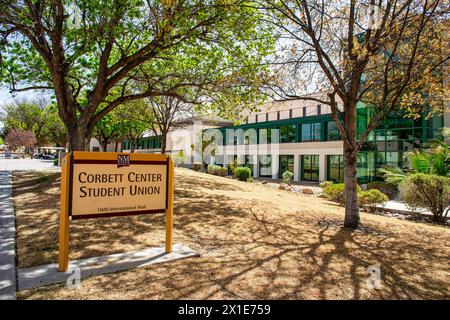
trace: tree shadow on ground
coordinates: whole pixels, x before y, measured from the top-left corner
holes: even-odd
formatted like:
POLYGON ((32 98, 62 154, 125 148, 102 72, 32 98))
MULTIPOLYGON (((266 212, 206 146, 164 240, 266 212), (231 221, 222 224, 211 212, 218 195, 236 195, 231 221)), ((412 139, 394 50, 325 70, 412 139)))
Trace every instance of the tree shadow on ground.
MULTIPOLYGON (((69 290, 60 285, 21 292, 21 298, 50 298, 115 299, 119 298, 138 299, 329 299, 413 299, 448 298, 448 246, 434 246, 439 241, 450 241, 448 231, 439 229, 422 230, 410 223, 392 221, 399 224, 397 229, 388 229, 389 223, 366 220, 363 229, 355 231, 342 228, 341 218, 331 213, 304 212, 288 213, 280 209, 275 199, 264 202, 244 198, 225 196, 222 191, 237 191, 244 188, 221 179, 212 180, 198 176, 178 175, 176 184, 175 217, 175 242, 180 242, 200 252, 202 256, 123 272, 85 279, 80 290, 69 290), (381 269, 381 289, 371 289, 367 286, 368 266, 379 265, 381 269)), ((75 221, 71 226, 70 259, 129 251, 162 244, 164 240, 164 217, 160 215, 141 215, 141 216, 75 221)), ((57 262, 57 211, 39 212, 21 209, 18 248, 21 265, 57 262)), ((54 194, 56 186, 51 185, 40 191, 54 194)))

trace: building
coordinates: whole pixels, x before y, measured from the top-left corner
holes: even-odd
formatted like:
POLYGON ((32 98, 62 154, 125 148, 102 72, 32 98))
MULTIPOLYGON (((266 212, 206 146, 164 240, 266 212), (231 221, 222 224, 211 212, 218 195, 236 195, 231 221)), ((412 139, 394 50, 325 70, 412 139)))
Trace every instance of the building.
MULTIPOLYGON (((232 122, 216 116, 196 116, 179 121, 173 125, 173 129, 168 134, 167 139, 166 154, 176 154, 182 151, 188 153, 192 150, 192 147, 197 139, 201 138, 201 132, 206 129, 223 127, 232 125, 232 122)), ((156 135, 152 132, 148 132, 143 138, 138 141, 135 151, 137 153, 161 153, 161 135, 156 135)), ((121 145, 123 152, 131 152, 131 145, 129 141, 124 141, 121 145)), ((188 159, 187 163, 194 163, 193 159, 188 159)))
MULTIPOLYGON (((220 128, 223 138, 223 146, 218 147, 217 155, 224 155, 223 162, 228 163, 236 158, 236 154, 244 157, 242 163, 251 169, 254 177, 281 178, 283 173, 287 170, 294 172, 294 181, 303 181, 316 182, 328 180, 335 181, 343 181, 344 162, 343 155, 343 143, 338 129, 332 118, 330 107, 309 101, 292 101, 283 103, 274 103, 268 106, 264 111, 249 115, 246 124, 238 126, 220 128), (268 138, 274 129, 278 131, 279 137, 275 139, 276 148, 273 148, 273 139, 268 138), (251 142, 249 131, 254 131, 256 144, 251 142), (230 130, 236 134, 226 133, 230 130)), ((417 120, 407 119, 397 112, 391 112, 369 136, 358 156, 358 179, 360 183, 366 183, 377 179, 380 167, 386 165, 396 165, 402 167, 407 164, 407 153, 416 150, 429 140, 439 138, 442 127, 450 127, 450 118, 447 112, 444 117, 436 116, 430 119, 421 118, 417 120)), ((357 127, 359 135, 366 129, 373 110, 362 103, 358 105, 357 127)))
MULTIPOLYGON (((185 125, 169 133, 167 149, 167 154, 175 154, 182 151, 188 155, 185 163, 189 164, 202 161, 190 152, 197 132, 196 123, 202 123, 201 130, 205 139, 207 133, 215 137, 213 163, 227 167, 230 162, 237 161, 241 164, 250 168, 254 177, 280 179, 286 170, 294 172, 294 181, 316 182, 328 180, 335 181, 343 181, 344 175, 343 143, 338 129, 332 118, 330 107, 307 100, 300 101, 268 103, 260 112, 246 114, 246 123, 234 126, 231 122, 215 117, 198 117, 187 120, 185 125)), ((385 165, 396 165, 402 167, 407 164, 407 154, 421 147, 425 142, 439 137, 443 127, 450 127, 450 116, 448 112, 442 117, 436 116, 430 119, 421 118, 417 120, 407 119, 397 112, 391 112, 369 136, 358 156, 358 179, 361 184, 376 180, 379 175, 379 168, 385 165)), ((136 152, 153 153, 160 153, 160 136, 148 135, 139 142, 136 152)), ((372 109, 361 102, 358 107, 357 127, 359 133, 364 132, 371 117, 372 109)), ((124 141, 122 148, 125 152, 129 152, 130 144, 124 141)))

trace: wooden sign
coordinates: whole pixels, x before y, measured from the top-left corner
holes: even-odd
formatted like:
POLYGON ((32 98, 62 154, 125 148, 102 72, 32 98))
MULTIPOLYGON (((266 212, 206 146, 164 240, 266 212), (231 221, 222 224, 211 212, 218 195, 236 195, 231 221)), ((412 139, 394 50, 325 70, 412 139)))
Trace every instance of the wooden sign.
POLYGON ((61 191, 60 234, 59 257, 59 271, 64 272, 68 267, 69 220, 143 214, 166 213, 166 253, 170 253, 172 249, 173 207, 173 180, 174 170, 173 162, 168 155, 154 154, 139 154, 87 152, 74 152, 66 155, 62 163, 61 191))

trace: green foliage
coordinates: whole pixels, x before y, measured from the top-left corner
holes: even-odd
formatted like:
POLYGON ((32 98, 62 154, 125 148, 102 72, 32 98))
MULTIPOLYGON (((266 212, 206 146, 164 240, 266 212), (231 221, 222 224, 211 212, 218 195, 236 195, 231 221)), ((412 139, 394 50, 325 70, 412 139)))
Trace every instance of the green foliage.
POLYGON ((324 181, 320 183, 320 187, 324 190, 328 187, 334 184, 334 182, 332 181, 324 181))
POLYGON ((203 167, 202 163, 194 163, 193 166, 193 170, 199 172, 197 171, 201 171, 203 167))
POLYGON ((209 165, 208 164, 207 172, 210 174, 220 176, 226 176, 227 174, 227 169, 221 166, 213 164, 209 165))
POLYGON ((440 223, 444 222, 449 210, 445 211, 450 204, 450 178, 433 174, 416 173, 408 176, 405 179, 400 185, 400 192, 402 200, 407 204, 413 208, 421 207, 425 208, 433 213, 433 218, 435 222, 440 223))
POLYGON ((59 159, 58 161, 57 157, 55 160, 54 158, 53 164, 54 166, 58 166, 59 159))
POLYGON ((220 170, 219 168, 217 172, 218 173, 217 175, 224 177, 228 174, 228 172, 227 168, 220 166, 220 170))
POLYGON ((228 163, 228 167, 231 171, 234 177, 235 176, 236 178, 236 170, 239 166, 237 159, 234 159, 234 160, 228 163))
POLYGON ((379 170, 383 177, 386 183, 397 186, 405 179, 406 175, 406 174, 400 167, 396 166, 385 166, 379 169, 379 170))
MULTIPOLYGON (((140 120, 136 120, 131 118, 125 120, 120 108, 114 110, 106 115, 96 123, 94 131, 94 137, 98 140, 104 152, 108 144, 125 136, 128 130, 132 127, 130 123, 140 120)), ((131 117, 130 112, 127 112, 127 115, 131 117)), ((139 108, 138 111, 142 111, 139 108)))
POLYGON ((251 172, 250 168, 246 167, 237 167, 235 171, 235 176, 236 176, 238 180, 243 181, 247 181, 251 176, 251 172))
MULTIPOLYGON (((245 1, 201 0, 190 1, 132 0, 105 1, 101 0, 80 1, 64 0, 64 15, 59 17, 52 1, 40 1, 39 5, 32 1, 0 2, 0 9, 3 13, 0 28, 4 35, 0 46, 1 56, 0 83, 19 88, 27 86, 57 89, 57 103, 71 136, 78 135, 89 138, 91 128, 110 111, 126 102, 147 97, 166 96, 178 96, 191 101, 202 95, 202 108, 229 118, 237 118, 242 108, 255 109, 265 97, 259 89, 270 73, 269 64, 264 60, 276 48, 270 25, 261 22, 262 12, 245 1), (62 19, 61 26, 56 24, 62 19), (70 15, 71 11, 79 14, 70 15)), ((71 139, 71 143, 77 144, 76 139, 71 139)))
POLYGON ((337 184, 334 184, 330 185, 324 189, 325 194, 328 199, 332 201, 337 202, 342 205, 346 204, 345 203, 345 185, 341 183, 337 184))
POLYGON ((51 145, 64 146, 65 144, 67 134, 67 130, 63 123, 59 118, 57 106, 53 104, 47 104, 47 101, 43 99, 29 100, 24 99, 20 100, 16 100, 12 103, 3 106, 3 111, 0 117, 0 120, 3 122, 5 135, 12 129, 23 130, 32 132, 36 138, 37 144, 38 146, 51 145))
POLYGON ((286 170, 282 175, 282 181, 285 183, 290 183, 294 175, 293 173, 288 170, 286 170))
POLYGON ((174 160, 174 165, 178 167, 179 166, 184 164, 187 159, 187 157, 184 151, 182 150, 179 151, 179 152, 173 155, 172 156, 173 162, 174 160))
POLYGON ((119 115, 118 125, 120 126, 121 130, 123 136, 126 137, 131 144, 131 149, 134 150, 137 146, 139 141, 143 136, 145 132, 149 130, 151 123, 144 121, 145 115, 148 111, 145 104, 144 100, 135 100, 124 105, 116 109, 116 111, 119 115))
POLYGON ((429 154, 428 154, 424 152, 417 151, 417 152, 411 154, 410 157, 410 169, 415 172, 418 173, 429 173, 431 169, 431 164, 432 160, 429 154))
MULTIPOLYGON (((441 142, 433 143, 425 149, 414 152, 409 154, 409 170, 413 173, 433 174, 446 177, 450 177, 450 147, 446 142, 442 141, 441 142)), ((403 170, 398 167, 392 166, 387 166, 380 169, 386 182, 395 185, 399 185, 408 176, 403 170)))
POLYGON ((398 193, 398 187, 396 184, 380 181, 376 181, 372 182, 367 183, 367 190, 378 190, 382 192, 383 194, 387 195, 389 199, 393 199, 398 193))
POLYGON ((360 206, 362 207, 366 206, 369 210, 373 212, 377 209, 377 205, 381 205, 389 200, 388 196, 386 195, 382 192, 376 189, 370 189, 372 190, 362 191, 358 194, 358 201, 360 206))
MULTIPOLYGON (((332 184, 325 188, 324 192, 327 198, 332 201, 339 203, 340 205, 344 205, 345 203, 345 184, 343 183, 339 183, 335 184, 332 184)), ((361 191, 361 189, 358 185, 357 190, 358 193, 362 192, 361 191)))

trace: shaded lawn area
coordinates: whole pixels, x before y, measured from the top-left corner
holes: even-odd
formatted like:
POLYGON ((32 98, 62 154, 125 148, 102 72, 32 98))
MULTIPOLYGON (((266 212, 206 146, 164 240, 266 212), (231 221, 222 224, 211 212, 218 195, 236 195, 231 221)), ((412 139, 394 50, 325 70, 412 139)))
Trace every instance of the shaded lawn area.
MULTIPOLYGON (((82 280, 82 287, 76 290, 57 285, 22 291, 17 296, 23 299, 275 299, 448 299, 450 287, 450 228, 417 223, 362 213, 362 230, 352 231, 342 228, 343 208, 320 198, 281 191, 256 183, 247 183, 195 172, 185 169, 176 169, 174 243, 182 243, 200 252, 201 256, 82 280), (367 288, 367 267, 380 264, 382 280, 380 290, 367 288)), ((14 172, 14 200, 16 208, 18 237, 17 241, 18 263, 20 268, 57 262, 59 193, 59 174, 14 172)), ((75 221, 71 223, 70 260, 164 245, 164 216, 159 214, 75 221)))

